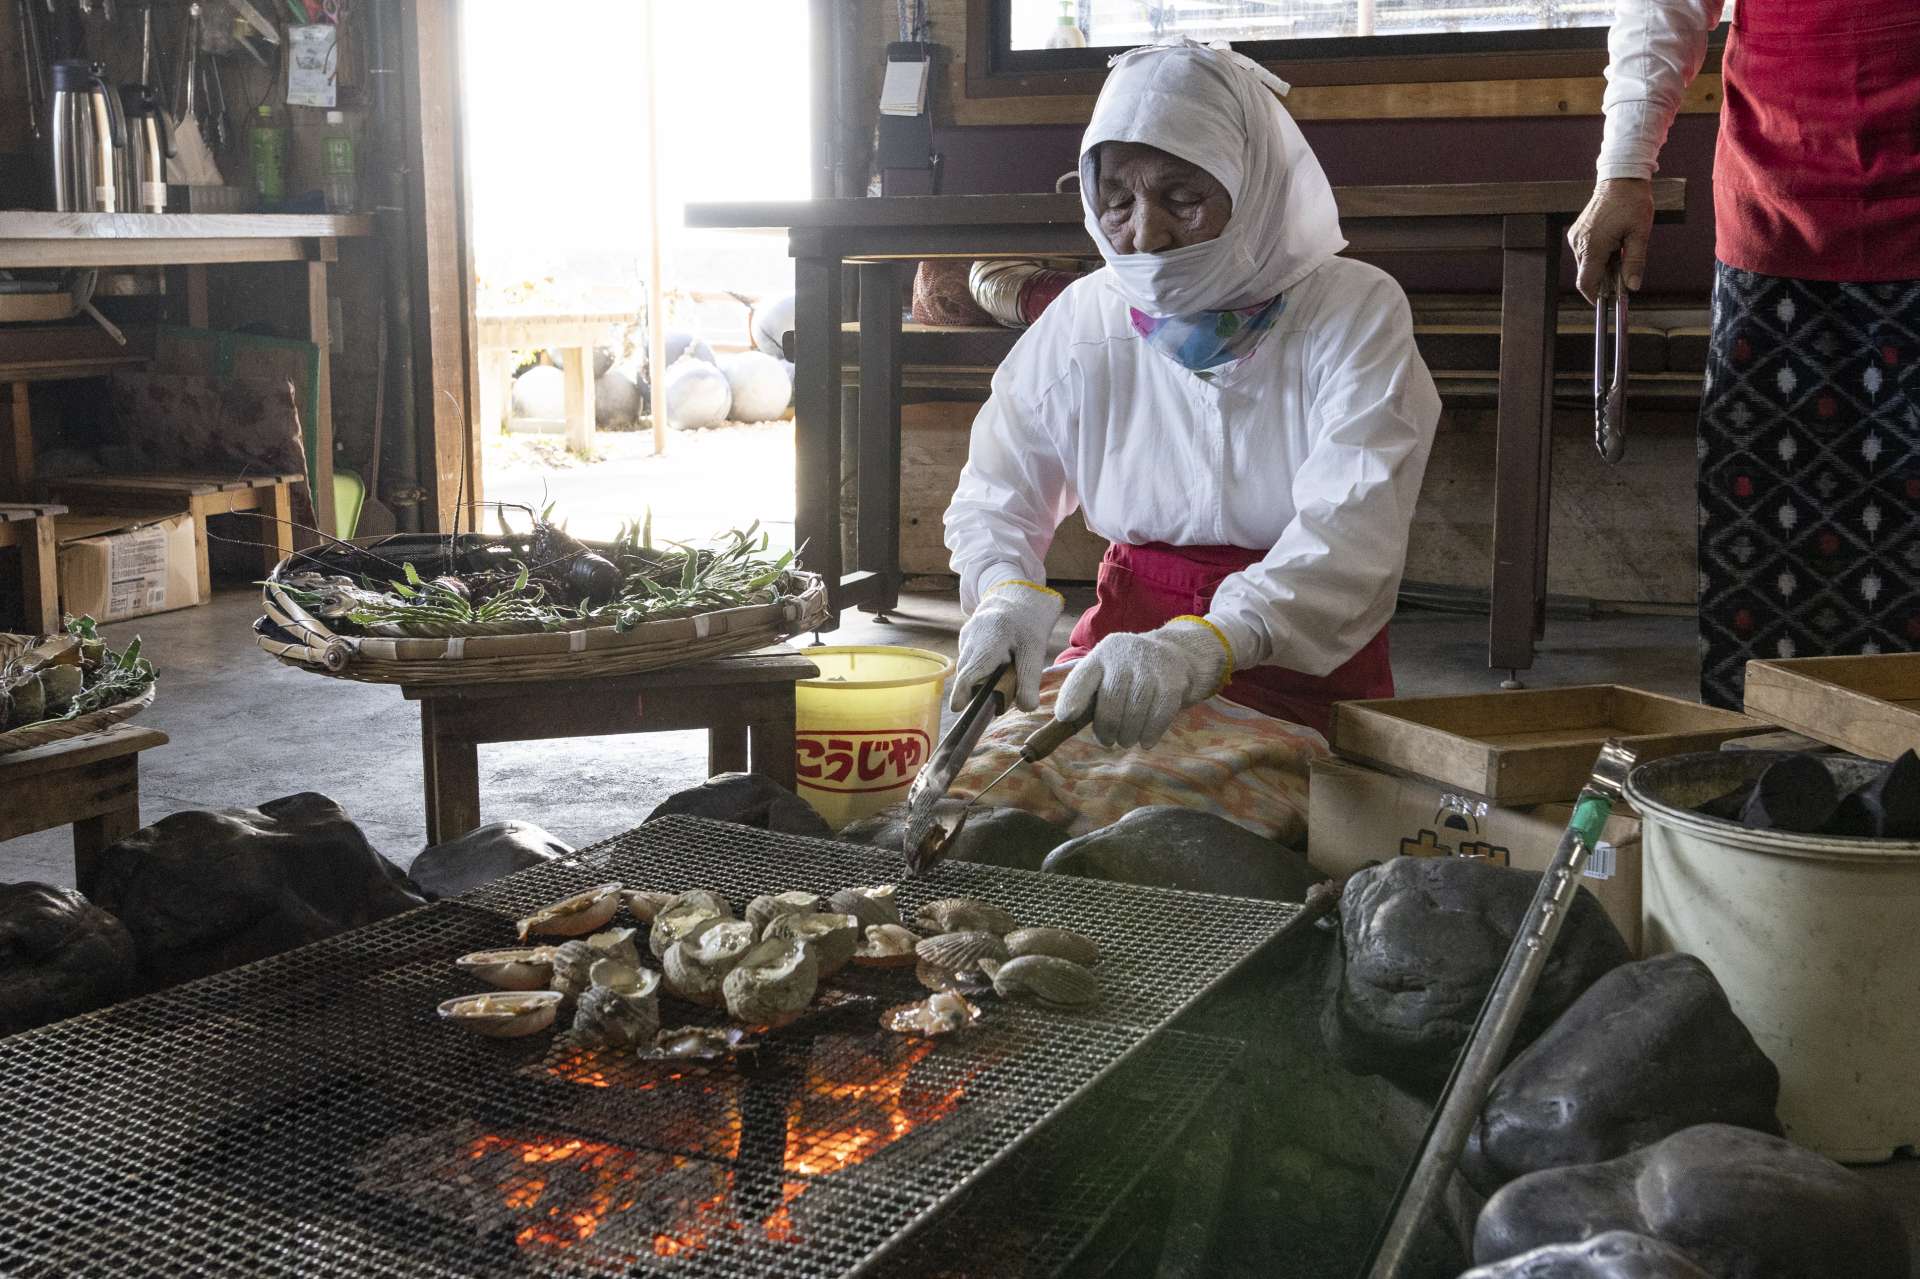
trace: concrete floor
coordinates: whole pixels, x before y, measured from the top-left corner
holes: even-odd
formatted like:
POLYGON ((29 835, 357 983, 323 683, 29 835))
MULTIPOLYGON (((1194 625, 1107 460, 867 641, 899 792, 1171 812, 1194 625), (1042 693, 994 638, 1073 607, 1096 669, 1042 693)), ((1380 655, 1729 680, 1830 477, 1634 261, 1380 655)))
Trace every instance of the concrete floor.
MULTIPOLYGON (((202 607, 120 623, 107 630, 119 642, 137 633, 162 673, 158 700, 140 721, 168 732, 173 741, 142 759, 143 816, 150 821, 182 809, 249 805, 308 789, 330 795, 358 821, 378 849, 405 867, 425 840, 417 711, 392 687, 328 679, 282 665, 254 647, 249 628, 259 608, 253 589, 226 589, 202 607)), ((487 820, 514 818, 535 823, 578 846, 635 826, 663 797, 700 781, 705 775, 705 734, 685 732, 483 747, 480 756, 483 814, 487 820)), ((1692 619, 1613 618, 1553 624, 1529 682, 1537 686, 1611 681, 1690 696, 1696 671, 1692 619)), ((1485 665, 1485 618, 1420 612, 1395 620, 1394 662, 1399 688, 1405 694, 1486 690, 1497 684, 1485 665)), ((888 624, 857 613, 827 639, 835 643, 903 643, 953 654, 961 614, 951 594, 909 595, 888 624)), ((72 884, 71 844, 65 829, 0 843, 0 882, 27 880, 72 884)), ((1088 594, 1067 612, 1054 638, 1063 647, 1071 621, 1088 594)))

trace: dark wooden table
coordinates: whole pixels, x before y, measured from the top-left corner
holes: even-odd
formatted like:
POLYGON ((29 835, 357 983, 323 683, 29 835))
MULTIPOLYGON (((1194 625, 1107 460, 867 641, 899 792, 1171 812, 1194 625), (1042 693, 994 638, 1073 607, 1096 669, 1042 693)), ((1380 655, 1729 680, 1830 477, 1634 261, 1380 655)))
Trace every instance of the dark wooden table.
POLYGON ((169 737, 161 731, 124 722, 106 730, 0 756, 0 842, 66 824, 72 824, 77 883, 90 883, 93 860, 102 849, 139 829, 138 753, 168 743, 169 737))
MULTIPOLYGON (((808 566, 827 579, 834 613, 855 606, 883 613, 896 605, 899 585, 899 492, 902 311, 893 262, 926 258, 1014 256, 1096 257, 1075 194, 827 199, 798 202, 688 205, 690 227, 786 227, 796 274, 795 347, 796 543, 806 545, 808 566), (855 563, 843 566, 840 546, 842 323, 853 295, 859 372, 855 563), (843 285, 850 262, 858 275, 852 295, 843 285)), ((1544 632, 1553 378, 1561 248, 1564 232, 1592 192, 1591 182, 1566 181, 1335 188, 1351 256, 1477 252, 1501 254, 1503 280, 1489 666, 1513 671, 1531 668, 1534 641, 1544 632)), ((1685 207, 1685 180, 1659 179, 1653 185, 1658 219, 1678 220, 1685 207)))
POLYGON ((477 746, 488 743, 700 729, 709 733, 709 774, 754 770, 790 788, 795 784, 795 682, 819 675, 818 667, 794 649, 780 646, 692 665, 627 676, 559 681, 401 687, 405 698, 420 701, 427 835, 429 845, 458 837, 481 826, 477 746))

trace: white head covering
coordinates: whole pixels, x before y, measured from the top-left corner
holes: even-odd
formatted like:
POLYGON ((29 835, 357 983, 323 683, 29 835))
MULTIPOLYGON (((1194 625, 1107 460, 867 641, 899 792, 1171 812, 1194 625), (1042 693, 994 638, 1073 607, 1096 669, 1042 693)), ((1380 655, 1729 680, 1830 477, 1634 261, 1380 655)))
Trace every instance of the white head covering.
POLYGON ((1221 41, 1203 45, 1183 37, 1116 55, 1081 144, 1081 185, 1086 225, 1127 301, 1146 313, 1162 316, 1253 305, 1282 293, 1345 247, 1331 187, 1299 128, 1278 99, 1290 86, 1221 41), (1114 252, 1099 224, 1094 150, 1108 141, 1145 143, 1201 167, 1222 183, 1233 200, 1231 219, 1217 239, 1158 254, 1114 252))

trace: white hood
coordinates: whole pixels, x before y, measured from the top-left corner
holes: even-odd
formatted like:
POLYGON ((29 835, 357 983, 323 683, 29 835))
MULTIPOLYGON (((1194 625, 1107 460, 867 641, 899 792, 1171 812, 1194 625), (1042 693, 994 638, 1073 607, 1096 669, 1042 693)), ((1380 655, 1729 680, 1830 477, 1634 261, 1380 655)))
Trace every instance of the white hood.
POLYGON ((1081 144, 1080 174, 1085 222, 1123 297, 1142 311, 1161 316, 1252 305, 1282 293, 1345 247, 1331 187, 1299 128, 1278 100, 1289 86, 1221 41, 1206 45, 1182 38, 1116 55, 1081 144), (1232 198, 1232 217, 1217 239, 1160 254, 1116 254, 1097 221, 1093 148, 1106 141, 1148 144, 1201 167, 1221 182, 1232 198))

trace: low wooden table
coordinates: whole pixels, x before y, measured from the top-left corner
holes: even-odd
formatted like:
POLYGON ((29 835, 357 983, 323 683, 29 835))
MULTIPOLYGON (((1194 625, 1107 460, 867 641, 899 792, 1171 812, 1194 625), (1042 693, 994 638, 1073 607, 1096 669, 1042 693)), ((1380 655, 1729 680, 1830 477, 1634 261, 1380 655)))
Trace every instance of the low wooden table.
POLYGON ((545 349, 562 351, 565 362, 563 385, 567 448, 583 455, 590 451, 595 438, 596 406, 595 348, 616 339, 624 327, 635 321, 632 312, 606 312, 563 314, 512 311, 479 313, 475 316, 480 364, 480 428, 489 433, 506 426, 510 416, 511 376, 510 357, 514 351, 545 349))
POLYGON ((47 482, 50 489, 81 506, 138 507, 165 514, 188 513, 193 519, 200 600, 212 598, 206 521, 209 516, 253 512, 259 516, 252 540, 261 544, 266 574, 293 553, 291 485, 306 480, 300 473, 235 476, 165 473, 105 474, 69 477, 47 482))
POLYGON ((0 842, 70 823, 73 828, 76 883, 89 883, 95 858, 103 849, 140 828, 138 766, 139 752, 166 744, 170 738, 162 731, 126 722, 100 732, 0 756, 0 842))
POLYGON ((702 729, 709 733, 709 774, 753 770, 791 788, 795 782, 795 682, 817 676, 818 668, 798 651, 780 646, 698 664, 629 676, 543 682, 490 683, 458 686, 401 686, 404 697, 420 702, 428 845, 460 837, 481 825, 477 747, 486 743, 702 729))
POLYGON ((58 592, 55 517, 66 512, 65 506, 45 504, 0 504, 0 548, 17 547, 19 552, 24 624, 29 633, 49 634, 61 631, 62 621, 58 592))

